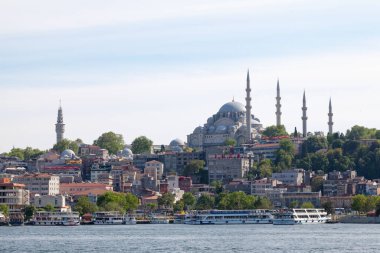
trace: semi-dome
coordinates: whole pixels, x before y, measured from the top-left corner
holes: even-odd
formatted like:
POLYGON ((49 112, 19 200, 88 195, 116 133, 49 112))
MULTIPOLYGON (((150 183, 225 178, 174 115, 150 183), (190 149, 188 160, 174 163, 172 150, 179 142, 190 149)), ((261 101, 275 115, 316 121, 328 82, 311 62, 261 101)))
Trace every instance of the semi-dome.
POLYGON ((244 112, 246 111, 244 105, 238 102, 233 101, 225 104, 219 109, 219 113, 236 112, 244 112))
POLYGON ((173 140, 172 140, 169 145, 172 147, 179 146, 185 146, 185 144, 181 139, 177 138, 173 140))
POLYGON ((133 151, 132 153, 131 149, 127 148, 124 148, 122 152, 122 155, 125 156, 133 156, 133 151))
POLYGON ((227 127, 223 125, 220 125, 216 128, 215 133, 220 134, 228 132, 227 131, 227 127))
POLYGON ((61 158, 66 159, 64 158, 68 159, 73 158, 75 157, 75 153, 71 150, 69 149, 64 150, 61 154, 61 158))

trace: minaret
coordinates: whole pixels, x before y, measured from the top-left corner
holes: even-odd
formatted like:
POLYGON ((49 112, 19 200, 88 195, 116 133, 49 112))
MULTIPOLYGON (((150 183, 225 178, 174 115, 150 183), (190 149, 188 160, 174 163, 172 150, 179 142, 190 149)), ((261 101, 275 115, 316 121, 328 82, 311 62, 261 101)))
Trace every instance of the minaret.
POLYGON ((328 124, 329 128, 329 134, 332 135, 333 133, 333 119, 332 106, 331 99, 330 97, 329 106, 329 112, 328 114, 329 120, 328 124))
POLYGON ((276 102, 277 100, 276 107, 276 125, 279 126, 281 125, 281 114, 282 116, 281 108, 281 104, 280 100, 281 102, 280 90, 279 79, 277 82, 277 93, 276 102))
POLYGON ((63 116, 61 103, 60 101, 60 105, 58 111, 57 123, 55 124, 56 128, 56 131, 57 143, 64 139, 65 124, 63 122, 63 116))
POLYGON ((252 119, 251 112, 252 107, 251 104, 251 100, 250 91, 251 93, 250 82, 249 71, 248 69, 247 76, 247 80, 246 97, 246 115, 247 133, 247 141, 248 143, 251 142, 251 117, 252 119))
POLYGON ((303 113, 302 119, 303 123, 303 137, 306 137, 307 135, 307 118, 308 120, 307 114, 306 99, 305 92, 304 90, 303 99, 303 105, 302 109, 303 113))

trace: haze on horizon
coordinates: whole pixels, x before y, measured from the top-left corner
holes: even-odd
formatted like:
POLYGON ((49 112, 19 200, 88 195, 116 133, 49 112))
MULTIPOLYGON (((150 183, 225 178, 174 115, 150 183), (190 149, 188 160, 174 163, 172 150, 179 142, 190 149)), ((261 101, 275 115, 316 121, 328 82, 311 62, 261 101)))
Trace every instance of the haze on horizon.
POLYGON ((377 83, 380 67, 380 2, 370 1, 309 1, 303 0, 263 1, 243 0, 145 1, 100 1, 96 0, 55 2, 46 0, 26 1, 2 0, 0 4, 0 86, 2 95, 0 99, 1 116, 0 153, 9 151, 13 147, 51 148, 55 142, 55 125, 60 98, 62 102, 64 119, 66 126, 65 137, 71 139, 81 138, 85 143, 90 143, 107 130, 124 135, 127 144, 140 135, 145 135, 157 144, 167 144, 174 138, 184 139, 196 127, 203 124, 225 103, 234 99, 244 103, 246 71, 250 68, 251 76, 253 113, 266 126, 275 124, 275 111, 276 81, 280 79, 282 102, 282 120, 289 132, 301 128, 302 93, 306 89, 308 112, 308 131, 327 131, 328 100, 332 98, 334 117, 334 131, 344 132, 355 124, 373 128, 380 128, 378 115, 380 87, 377 83))

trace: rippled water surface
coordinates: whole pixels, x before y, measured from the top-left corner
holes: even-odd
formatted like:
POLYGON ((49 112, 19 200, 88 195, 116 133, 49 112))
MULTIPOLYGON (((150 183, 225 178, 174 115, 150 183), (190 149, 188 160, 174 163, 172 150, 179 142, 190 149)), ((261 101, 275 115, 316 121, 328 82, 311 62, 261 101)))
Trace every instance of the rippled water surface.
POLYGON ((155 225, 140 225, 130 226, 126 225, 114 226, 89 226, 67 227, 41 227, 35 226, 13 227, 0 227, 0 252, 301 252, 380 252, 380 225, 370 224, 366 225, 356 224, 330 224, 287 226, 259 225, 220 225, 200 226, 169 224, 159 224, 155 225))

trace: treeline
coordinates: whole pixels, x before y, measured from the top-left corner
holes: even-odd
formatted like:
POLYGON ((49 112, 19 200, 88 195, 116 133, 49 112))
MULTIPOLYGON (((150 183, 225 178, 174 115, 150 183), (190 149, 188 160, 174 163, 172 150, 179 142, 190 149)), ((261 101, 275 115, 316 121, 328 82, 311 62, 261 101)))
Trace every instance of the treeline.
MULTIPOLYGON (((290 139, 284 139, 280 141, 280 148, 277 152, 275 162, 263 158, 260 163, 254 164, 250 177, 263 177, 270 176, 272 172, 276 172, 295 167, 302 168, 306 170, 320 171, 327 173, 335 170, 339 171, 352 170, 356 170, 359 176, 363 176, 369 179, 380 178, 380 130, 367 128, 360 126, 354 126, 344 134, 342 133, 335 133, 326 137, 312 136, 308 137, 301 147, 300 153, 296 156, 296 151, 290 139)), ((283 127, 275 131, 275 127, 270 127, 271 131, 265 131, 267 133, 284 135, 283 127)), ((298 136, 297 130, 289 136, 298 136)))

